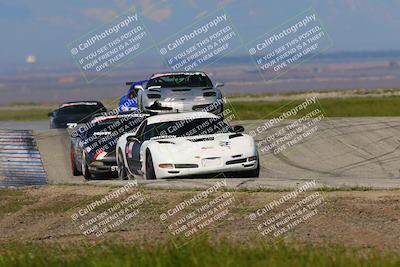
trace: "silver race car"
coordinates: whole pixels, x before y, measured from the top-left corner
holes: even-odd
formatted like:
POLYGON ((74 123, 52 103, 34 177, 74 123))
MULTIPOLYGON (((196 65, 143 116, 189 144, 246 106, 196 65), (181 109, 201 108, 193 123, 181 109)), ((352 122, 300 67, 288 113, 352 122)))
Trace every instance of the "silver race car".
POLYGON ((167 73, 160 73, 152 75, 145 86, 140 85, 136 85, 135 89, 138 93, 138 105, 140 110, 154 114, 172 112, 179 112, 202 111, 208 112, 222 116, 224 100, 220 88, 225 84, 221 83, 213 84, 207 75, 203 72, 169 72, 167 73))

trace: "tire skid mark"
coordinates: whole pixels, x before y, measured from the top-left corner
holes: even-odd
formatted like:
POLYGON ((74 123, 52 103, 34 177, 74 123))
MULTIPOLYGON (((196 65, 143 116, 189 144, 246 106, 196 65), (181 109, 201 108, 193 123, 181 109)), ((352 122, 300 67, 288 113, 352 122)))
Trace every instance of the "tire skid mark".
POLYGON ((382 163, 382 158, 386 156, 391 155, 398 151, 400 147, 400 145, 399 145, 392 150, 377 156, 371 157, 367 159, 350 164, 346 165, 336 169, 334 170, 346 170, 364 165, 366 164, 375 163, 379 164, 382 163))
MULTIPOLYGON (((327 120, 322 120, 317 134, 311 138, 299 141, 293 149, 278 154, 270 153, 265 156, 272 164, 270 172, 273 171, 275 175, 282 175, 287 176, 294 173, 298 176, 301 176, 301 171, 307 171, 307 175, 311 174, 338 178, 357 175, 357 170, 363 177, 374 174, 367 172, 366 165, 371 170, 391 178, 399 178, 400 169, 393 166, 395 162, 400 161, 399 136, 400 125, 397 120, 392 120, 385 118, 338 119, 329 119, 330 125, 327 120), (320 152, 320 157, 316 156, 316 152, 320 152), (287 167, 291 168, 289 172, 287 167)), ((269 131, 257 136, 257 140, 261 140, 272 131, 269 131)))

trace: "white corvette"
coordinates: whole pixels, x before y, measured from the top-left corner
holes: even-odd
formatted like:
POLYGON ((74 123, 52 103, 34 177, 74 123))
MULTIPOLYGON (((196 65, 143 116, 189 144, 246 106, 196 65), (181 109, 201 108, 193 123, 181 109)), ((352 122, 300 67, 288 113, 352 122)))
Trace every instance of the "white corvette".
POLYGON ((228 173, 248 177, 258 177, 260 168, 256 143, 252 137, 242 133, 245 129, 241 126, 231 127, 219 117, 213 114, 205 112, 189 112, 158 115, 150 117, 144 120, 135 132, 122 135, 117 142, 117 156, 118 174, 120 179, 130 178, 136 175, 142 176, 146 179, 151 179, 224 173, 228 173))

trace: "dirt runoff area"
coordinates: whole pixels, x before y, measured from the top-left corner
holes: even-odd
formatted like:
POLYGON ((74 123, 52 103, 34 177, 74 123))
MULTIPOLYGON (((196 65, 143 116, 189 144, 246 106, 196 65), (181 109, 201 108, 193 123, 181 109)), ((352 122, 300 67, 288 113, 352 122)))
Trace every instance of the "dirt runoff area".
POLYGON ((20 189, 0 189, 0 243, 21 242, 54 242, 64 244, 82 242, 92 243, 106 240, 114 242, 132 243, 157 242, 166 241, 171 238, 193 242, 200 235, 206 234, 211 240, 226 239, 247 243, 256 240, 267 240, 268 243, 280 240, 317 244, 334 244, 399 252, 400 246, 400 191, 338 191, 328 192, 308 191, 289 196, 293 192, 248 192, 226 191, 222 192, 144 189, 134 189, 122 198, 122 201, 109 198, 121 188, 84 185, 79 186, 67 185, 51 185, 40 187, 28 187, 20 189), (130 214, 128 219, 119 223, 107 218, 125 209, 125 219, 130 214), (101 221, 101 227, 94 229, 93 226, 101 221), (94 208, 93 203, 100 204, 94 208), (108 227, 106 231, 98 230, 108 227))

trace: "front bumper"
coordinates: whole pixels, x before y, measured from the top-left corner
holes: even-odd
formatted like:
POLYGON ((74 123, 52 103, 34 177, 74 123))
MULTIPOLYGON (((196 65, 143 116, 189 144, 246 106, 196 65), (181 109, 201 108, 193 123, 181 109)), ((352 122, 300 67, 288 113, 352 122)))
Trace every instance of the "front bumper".
POLYGON ((174 166, 171 168, 161 168, 158 166, 154 166, 157 178, 171 178, 176 177, 189 176, 208 175, 213 174, 217 175, 221 173, 241 172, 254 170, 257 169, 259 162, 258 164, 257 156, 247 156, 249 157, 244 157, 227 159, 222 157, 207 158, 199 159, 198 161, 189 163, 168 163, 174 166))
POLYGON ((89 171, 95 174, 102 174, 113 173, 117 172, 117 165, 116 158, 114 157, 112 158, 105 158, 101 160, 96 160, 92 162, 88 165, 89 171))
POLYGON ((182 101, 184 102, 177 101, 173 101, 169 102, 165 101, 156 101, 150 105, 144 107, 144 111, 155 113, 161 113, 182 112, 203 111, 212 113, 217 115, 223 112, 223 105, 213 101, 200 101, 196 102, 192 101, 182 101))

